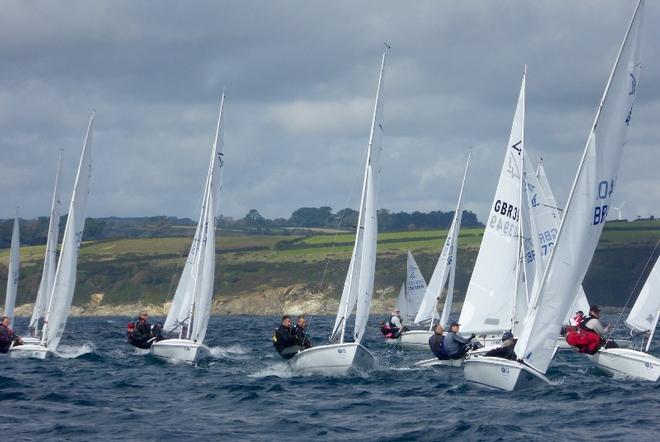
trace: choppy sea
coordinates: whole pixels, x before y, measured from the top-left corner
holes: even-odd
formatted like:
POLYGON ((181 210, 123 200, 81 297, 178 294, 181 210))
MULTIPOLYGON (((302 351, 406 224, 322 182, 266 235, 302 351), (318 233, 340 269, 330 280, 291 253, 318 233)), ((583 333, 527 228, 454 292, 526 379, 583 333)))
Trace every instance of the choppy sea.
MULTIPOLYGON (((319 376, 293 376, 271 346, 271 331, 279 324, 279 317, 212 316, 205 342, 212 350, 212 358, 196 366, 166 363, 153 359, 146 350, 135 349, 125 342, 125 326, 131 318, 117 317, 93 318, 70 318, 57 356, 44 361, 10 359, 0 354, 0 439, 9 441, 60 440, 212 440, 514 440, 613 440, 660 441, 660 383, 613 379, 597 371, 584 356, 570 352, 558 353, 547 375, 559 384, 511 393, 484 390, 467 384, 459 368, 413 368, 414 362, 432 356, 426 352, 404 352, 383 344, 378 329, 379 317, 373 315, 364 343, 377 358, 381 368, 367 375, 340 378, 319 376)), ((311 317, 311 334, 316 343, 324 343, 334 318, 311 317)), ((24 330, 26 318, 17 318, 16 330, 24 330)), ((657 340, 650 353, 660 354, 657 340)))

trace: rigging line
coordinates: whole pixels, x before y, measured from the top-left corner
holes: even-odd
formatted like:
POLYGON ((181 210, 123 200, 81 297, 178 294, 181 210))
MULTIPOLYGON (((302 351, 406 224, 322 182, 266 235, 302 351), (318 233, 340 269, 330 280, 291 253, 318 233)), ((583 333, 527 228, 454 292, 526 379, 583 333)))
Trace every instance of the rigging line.
POLYGON ((646 263, 626 301, 614 323, 614 325, 607 335, 606 340, 609 340, 613 332, 618 326, 623 316, 624 311, 627 307, 631 300, 634 293, 635 293, 638 286, 649 265, 651 262, 654 255, 660 244, 660 240, 658 240, 655 245, 646 263))
MULTIPOLYGON (((321 293, 329 265, 331 256, 336 245, 337 240, 346 211, 342 209, 342 213, 338 222, 335 234, 334 235, 330 250, 326 256, 326 260, 320 283, 319 284, 319 293, 321 293)), ((346 201, 344 205, 346 209, 350 200, 351 200, 355 190, 358 175, 353 173, 353 178, 346 201)), ((306 338, 312 322, 313 316, 311 314, 303 335, 306 338)), ((333 330, 332 337, 337 331, 333 330)), ((359 230, 359 225, 357 227, 359 230)))

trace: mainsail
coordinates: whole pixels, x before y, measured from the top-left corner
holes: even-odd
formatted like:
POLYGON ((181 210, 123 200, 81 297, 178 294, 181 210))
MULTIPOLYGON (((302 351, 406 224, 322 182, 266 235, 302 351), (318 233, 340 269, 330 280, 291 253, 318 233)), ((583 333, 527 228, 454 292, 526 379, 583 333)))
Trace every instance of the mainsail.
POLYGON ((527 364, 545 374, 554 353, 557 335, 587 270, 601 234, 617 179, 617 173, 623 152, 628 126, 631 120, 639 73, 640 43, 643 4, 641 0, 637 6, 599 106, 595 120, 589 135, 559 230, 556 242, 540 285, 533 295, 530 309, 515 349, 516 353, 524 359, 527 364))
POLYGON ((13 327, 14 311, 19 279, 20 257, 20 236, 18 215, 16 215, 14 219, 12 236, 10 248, 10 257, 8 271, 8 276, 5 303, 4 306, 4 315, 9 317, 10 327, 13 327))
POLYGON ((224 94, 221 99, 219 116, 204 189, 200 216, 193 239, 191 247, 165 323, 164 328, 170 330, 181 327, 181 331, 186 330, 186 338, 198 342, 202 342, 205 336, 213 297, 215 262, 215 219, 218 206, 219 194, 222 186, 223 170, 223 148, 224 138, 223 131, 224 125, 223 120, 224 94))
POLYGON ((437 304, 443 288, 447 282, 448 276, 450 280, 440 321, 441 325, 445 326, 447 322, 453 299, 453 283, 455 272, 458 239, 462 217, 462 202, 463 192, 470 163, 471 153, 469 153, 460 190, 456 210, 444 244, 433 273, 426 290, 421 304, 414 321, 415 323, 419 323, 427 321, 433 321, 437 316, 437 304))
POLYGON ((92 169, 92 144, 94 116, 94 111, 90 118, 85 140, 77 172, 76 179, 71 199, 63 238, 60 258, 58 262, 48 306, 44 321, 42 344, 54 351, 58 346, 66 323, 74 292, 76 282, 78 253, 82 240, 86 214, 87 200, 92 169))
POLYGON ((397 307, 400 311, 401 316, 404 320, 404 323, 409 323, 414 320, 425 293, 427 286, 422 274, 411 252, 407 252, 407 264, 406 281, 402 287, 402 291, 397 300, 397 307))
POLYGON ((59 187, 62 156, 60 152, 59 157, 52 201, 51 204, 50 216, 47 239, 42 275, 29 326, 35 337, 38 333, 39 320, 44 317, 48 305, 54 282, 57 263, 57 248, 59 232, 61 202, 60 200, 59 187))
POLYGON ((524 136, 525 75, 524 73, 513 121, 506 153, 499 180, 475 265, 467 291, 459 321, 465 332, 486 333, 496 333, 512 328, 519 274, 520 240, 520 221, 522 205, 522 173, 524 136))
POLYGON ((338 338, 340 342, 344 342, 344 336, 346 325, 354 306, 357 306, 353 335, 355 342, 360 342, 367 324, 373 291, 376 255, 377 233, 377 189, 380 173, 380 161, 382 146, 383 125, 381 121, 383 104, 380 98, 383 88, 384 73, 387 51, 383 55, 369 140, 356 237, 355 243, 335 322, 330 340, 334 341, 338 338))

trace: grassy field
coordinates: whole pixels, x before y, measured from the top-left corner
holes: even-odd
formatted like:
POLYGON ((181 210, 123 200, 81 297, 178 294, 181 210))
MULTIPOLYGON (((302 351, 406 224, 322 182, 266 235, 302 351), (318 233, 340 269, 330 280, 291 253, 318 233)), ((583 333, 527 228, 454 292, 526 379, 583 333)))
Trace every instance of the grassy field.
MULTIPOLYGON (((297 235, 219 235, 217 241, 216 290, 228 296, 303 283, 317 290, 325 270, 324 285, 333 287, 331 296, 339 296, 355 238, 353 233, 297 235)), ((84 303, 91 293, 104 292, 108 302, 161 302, 171 297, 191 243, 191 238, 173 237, 146 239, 126 239, 83 243, 80 254, 78 285, 74 302, 84 303)), ((617 304, 623 295, 627 296, 641 272, 643 266, 660 236, 660 221, 607 223, 585 284, 588 293, 594 293, 601 303, 617 304)), ((430 278, 438 254, 446 238, 447 230, 384 232, 378 238, 377 288, 396 292, 405 275, 405 255, 408 249, 412 251, 425 277, 430 278)), ((38 286, 44 251, 44 246, 21 247, 21 279, 19 287, 19 302, 31 302, 38 286)), ((459 296, 467 286, 484 228, 464 228, 459 239, 459 262, 456 285, 459 296)), ((5 290, 8 257, 8 250, 3 248, 0 252, 0 292, 5 290)))

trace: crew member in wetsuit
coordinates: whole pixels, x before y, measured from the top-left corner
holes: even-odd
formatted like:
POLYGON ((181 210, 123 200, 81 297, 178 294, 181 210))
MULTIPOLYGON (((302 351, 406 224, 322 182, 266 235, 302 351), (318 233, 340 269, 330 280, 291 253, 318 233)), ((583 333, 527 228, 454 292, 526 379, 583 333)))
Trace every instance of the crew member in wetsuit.
POLYGON ((441 360, 445 360, 449 359, 449 355, 448 355, 443 347, 444 336, 443 335, 444 330, 441 324, 436 324, 433 329, 434 333, 429 339, 428 343, 431 350, 436 357, 441 360))
POLYGON ((389 322, 390 330, 392 334, 392 338, 395 339, 399 337, 402 332, 408 331, 408 329, 403 323, 401 318, 399 309, 395 309, 392 313, 390 317, 389 322))
POLYGON ((477 337, 474 333, 468 338, 464 338, 458 335, 460 324, 454 322, 450 324, 450 330, 445 337, 443 341, 443 347, 450 359, 460 359, 464 357, 469 348, 468 346, 474 337, 477 337))
POLYGON ((285 314, 282 318, 281 325, 274 331, 272 339, 273 339, 273 344, 280 355, 285 359, 290 359, 304 347, 297 345, 296 341, 296 337, 291 326, 291 317, 285 314))
POLYGON ((9 326, 10 322, 9 317, 3 315, 0 325, 0 353, 7 353, 12 344, 17 345, 22 345, 23 343, 20 337, 15 334, 13 330, 9 326))
POLYGON ((311 342, 306 333, 307 329, 306 322, 304 315, 298 316, 296 325, 293 328, 293 332, 295 336, 296 340, 296 344, 305 348, 305 349, 313 347, 312 346, 311 342))
POLYGON ((133 323, 132 332, 131 331, 130 324, 128 330, 128 342, 134 346, 139 348, 146 349, 150 348, 153 342, 162 340, 162 325, 158 322, 152 326, 148 321, 148 311, 143 310, 133 323))
POLYGON ((484 354, 484 356, 489 357, 497 357, 515 361, 517 360, 517 356, 514 350, 515 344, 513 333, 508 331, 502 335, 502 339, 501 346, 491 350, 484 354))

